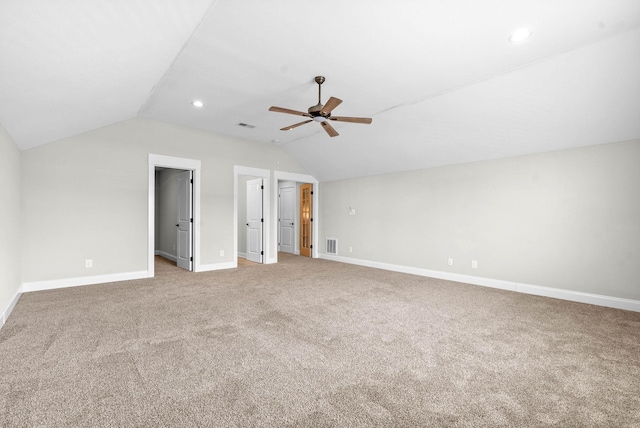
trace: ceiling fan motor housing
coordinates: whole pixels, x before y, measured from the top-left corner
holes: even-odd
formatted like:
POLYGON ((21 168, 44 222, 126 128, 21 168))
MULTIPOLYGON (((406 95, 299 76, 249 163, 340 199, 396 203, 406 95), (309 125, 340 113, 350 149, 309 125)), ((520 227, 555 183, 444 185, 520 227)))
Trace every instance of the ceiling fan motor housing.
POLYGON ((323 116, 327 117, 330 115, 324 114, 322 113, 323 104, 319 103, 317 105, 309 107, 308 109, 308 113, 312 116, 314 117, 319 116, 323 116))

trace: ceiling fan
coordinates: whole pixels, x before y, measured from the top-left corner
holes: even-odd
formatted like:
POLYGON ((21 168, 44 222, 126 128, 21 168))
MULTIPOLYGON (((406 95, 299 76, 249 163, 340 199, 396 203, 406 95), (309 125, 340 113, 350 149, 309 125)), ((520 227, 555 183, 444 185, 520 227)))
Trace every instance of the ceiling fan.
POLYGON ((287 131, 313 121, 319 122, 330 137, 334 137, 339 135, 337 131, 331 126, 328 120, 332 120, 342 122, 346 122, 368 124, 372 122, 371 118, 350 117, 336 116, 331 116, 331 112, 343 101, 339 99, 331 96, 324 106, 321 102, 321 84, 325 81, 325 77, 321 76, 316 76, 315 81, 318 85, 318 104, 314 106, 309 107, 307 113, 280 107, 273 106, 268 109, 270 111, 290 114, 307 117, 311 119, 282 128, 281 131, 287 131))

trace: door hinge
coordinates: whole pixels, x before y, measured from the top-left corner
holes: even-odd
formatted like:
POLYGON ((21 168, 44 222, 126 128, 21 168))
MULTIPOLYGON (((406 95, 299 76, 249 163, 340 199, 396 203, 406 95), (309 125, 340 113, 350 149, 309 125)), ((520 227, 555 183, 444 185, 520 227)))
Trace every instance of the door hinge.
POLYGON ((315 193, 312 191, 309 193, 312 195, 315 193))
POLYGON ((310 221, 313 222, 313 218, 311 218, 310 221))
POLYGON ((190 257, 190 261, 193 261, 193 257, 190 257))
POLYGON ((193 223, 193 218, 190 218, 190 222, 193 223))
POLYGON ((313 245, 310 245, 310 249, 314 248, 313 247, 313 245))
POLYGON ((264 188, 263 184, 262 186, 261 184, 260 189, 263 190, 264 188))
POLYGON ((190 179, 190 183, 193 183, 193 179, 190 179))
POLYGON ((264 222, 264 220, 265 219, 261 218, 261 222, 264 222))
POLYGON ((262 250, 260 254, 263 255, 264 255, 264 252, 262 250))

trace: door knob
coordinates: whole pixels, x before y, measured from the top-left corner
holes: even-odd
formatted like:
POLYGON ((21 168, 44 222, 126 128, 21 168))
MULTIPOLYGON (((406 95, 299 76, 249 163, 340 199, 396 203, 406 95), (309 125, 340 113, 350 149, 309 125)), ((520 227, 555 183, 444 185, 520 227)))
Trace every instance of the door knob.
POLYGON ((294 224, 292 221, 291 225, 293 226, 294 224))
POLYGON ((246 223, 246 226, 249 226, 249 223, 246 223))
POLYGON ((176 227, 179 227, 179 224, 176 224, 176 227))

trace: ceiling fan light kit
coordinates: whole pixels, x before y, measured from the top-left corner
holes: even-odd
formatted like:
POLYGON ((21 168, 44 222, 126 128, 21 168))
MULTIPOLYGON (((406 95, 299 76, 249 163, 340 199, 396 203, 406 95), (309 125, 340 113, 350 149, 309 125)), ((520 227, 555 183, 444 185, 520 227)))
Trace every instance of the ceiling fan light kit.
POLYGON ((325 76, 316 76, 315 81, 318 85, 318 104, 309 107, 307 113, 300 111, 274 106, 270 107, 269 111, 277 112, 301 116, 310 118, 310 119, 282 128, 281 131, 287 131, 313 121, 320 123, 323 128, 331 138, 339 135, 327 120, 355 123, 372 124, 372 118, 332 116, 331 113, 336 107, 342 103, 342 100, 331 96, 325 105, 321 104, 321 86, 325 80, 325 76))

